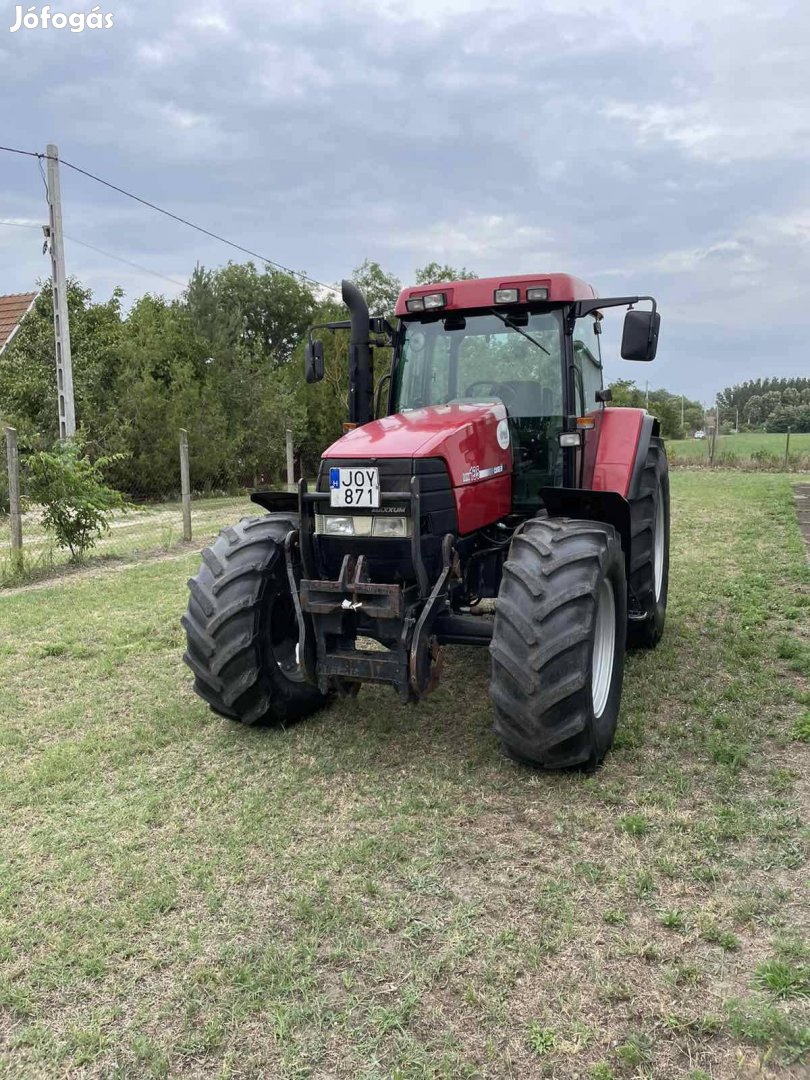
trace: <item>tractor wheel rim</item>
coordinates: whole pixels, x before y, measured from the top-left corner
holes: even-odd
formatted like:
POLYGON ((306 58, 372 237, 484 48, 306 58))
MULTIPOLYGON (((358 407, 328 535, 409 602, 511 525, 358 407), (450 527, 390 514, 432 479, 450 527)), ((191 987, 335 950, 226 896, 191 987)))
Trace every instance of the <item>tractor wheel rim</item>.
POLYGON ((655 598, 657 603, 660 599, 663 585, 664 565, 665 530, 665 520, 663 498, 663 493, 659 488, 659 495, 657 503, 654 536, 654 578, 655 598))
POLYGON ((616 631, 616 613, 614 593, 611 582, 607 578, 600 583, 597 597, 597 603, 592 661, 592 696, 594 715, 597 719, 603 714, 607 705, 613 674, 616 631))

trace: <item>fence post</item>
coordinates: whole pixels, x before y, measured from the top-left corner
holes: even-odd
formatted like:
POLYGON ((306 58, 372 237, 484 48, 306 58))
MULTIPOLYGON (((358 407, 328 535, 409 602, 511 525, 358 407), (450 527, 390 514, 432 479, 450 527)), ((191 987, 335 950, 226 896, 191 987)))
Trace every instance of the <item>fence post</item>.
POLYGON ((714 467, 717 437, 719 433, 718 412, 717 408, 715 408, 715 420, 710 446, 710 466, 714 467))
POLYGON ((295 491, 294 460, 293 432, 287 428, 286 433, 286 460, 287 482, 287 487, 289 491, 295 491))
POLYGON ((22 529, 19 472, 19 457, 18 453, 16 429, 8 426, 5 431, 7 451, 11 544, 11 552, 12 562, 18 569, 22 564, 22 529))
POLYGON ((789 445, 790 441, 791 427, 788 425, 786 435, 786 442, 784 460, 784 467, 785 471, 788 471, 789 455, 789 445))
POLYGON ((184 541, 192 541, 191 501, 189 465, 188 434, 186 429, 180 429, 180 451, 181 485, 183 520, 183 535, 184 541))

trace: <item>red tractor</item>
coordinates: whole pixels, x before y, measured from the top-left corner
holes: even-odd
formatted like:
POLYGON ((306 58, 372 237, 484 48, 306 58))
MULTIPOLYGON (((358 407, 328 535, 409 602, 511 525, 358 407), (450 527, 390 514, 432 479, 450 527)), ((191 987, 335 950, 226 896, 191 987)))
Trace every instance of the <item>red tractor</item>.
MULTIPOLYGON (((296 493, 261 491, 251 496, 267 513, 225 529, 203 556, 183 622, 196 691, 218 714, 246 723, 293 721, 326 705, 334 694, 355 694, 363 683, 388 684, 406 701, 416 701, 436 685, 446 644, 488 647, 496 731, 510 756, 544 768, 599 765, 612 743, 620 705, 626 643, 653 648, 661 637, 667 601, 669 530, 668 466, 657 419, 640 409, 611 408, 603 384, 599 340, 603 309, 626 306, 621 354, 627 360, 653 360, 661 321, 652 297, 597 298, 592 287, 564 273, 457 281, 405 289, 396 304, 397 326, 373 317, 356 285, 343 281, 342 295, 352 318, 319 329, 349 330, 349 430, 324 452, 313 489, 302 479, 296 493), (393 347, 392 371, 379 382, 375 420, 373 347, 393 347), (634 308, 640 300, 651 301, 651 311, 634 308)), ((311 383, 323 377, 323 347, 309 335, 305 375, 311 383)))

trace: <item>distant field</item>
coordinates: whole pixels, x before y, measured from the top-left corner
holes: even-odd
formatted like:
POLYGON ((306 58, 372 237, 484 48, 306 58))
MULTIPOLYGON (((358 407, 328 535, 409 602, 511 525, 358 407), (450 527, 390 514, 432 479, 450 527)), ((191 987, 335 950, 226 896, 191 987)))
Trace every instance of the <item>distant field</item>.
MULTIPOLYGON (((740 460, 752 460, 754 455, 759 451, 773 456, 781 461, 784 457, 786 434, 752 433, 741 433, 737 435, 720 436, 718 440, 717 455, 725 458, 732 456, 740 460)), ((686 462, 708 460, 710 452, 711 439, 700 440, 690 439, 667 442, 670 459, 676 462, 680 459, 686 462)), ((810 469, 810 433, 791 434, 789 448, 792 467, 810 469)))

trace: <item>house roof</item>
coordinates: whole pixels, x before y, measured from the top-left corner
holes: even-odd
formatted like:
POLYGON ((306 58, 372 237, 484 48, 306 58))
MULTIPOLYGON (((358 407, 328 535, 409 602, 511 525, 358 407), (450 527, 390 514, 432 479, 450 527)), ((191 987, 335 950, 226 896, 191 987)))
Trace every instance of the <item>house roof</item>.
POLYGON ((0 296, 0 354, 2 352, 13 336, 22 320, 32 306, 38 295, 37 292, 4 295, 0 296))

